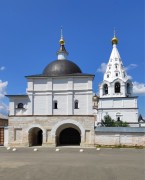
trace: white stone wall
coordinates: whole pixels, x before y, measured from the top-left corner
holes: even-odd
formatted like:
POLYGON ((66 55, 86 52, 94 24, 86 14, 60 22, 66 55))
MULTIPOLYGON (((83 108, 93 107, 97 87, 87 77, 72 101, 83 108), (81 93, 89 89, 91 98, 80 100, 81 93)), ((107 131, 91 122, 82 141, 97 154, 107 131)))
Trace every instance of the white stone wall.
POLYGON ((61 93, 62 94, 58 93, 59 94, 55 93, 53 95, 53 101, 57 101, 57 105, 58 103, 57 107, 59 108, 55 109, 52 107, 53 111, 53 115, 67 115, 68 109, 70 107, 67 106, 68 102, 67 101, 68 95, 61 93))
POLYGON ((9 100, 9 114, 11 115, 15 115, 15 105, 14 100, 15 99, 11 98, 9 100))
POLYGON ((47 89, 47 79, 41 79, 43 78, 39 79, 34 79, 33 82, 33 90, 36 91, 46 91, 47 89))
POLYGON ((102 99, 104 98, 99 99, 98 109, 99 107, 99 109, 104 108, 104 109, 107 108, 137 108, 137 98, 135 97, 131 97, 133 98, 106 98, 102 99))
POLYGON ((25 97, 21 96, 15 97, 17 96, 10 98, 9 105, 9 114, 12 115, 20 115, 25 114, 23 115, 27 114, 29 100, 27 96, 23 96, 25 97), (18 109, 18 105, 19 103, 23 103, 24 107, 24 109, 18 109))
MULTIPOLYGON (((101 98, 99 101, 97 117, 97 123, 100 123, 103 118, 104 120, 104 116, 107 115, 111 116, 112 119, 117 120, 117 117, 120 117, 120 121, 121 120, 125 122, 132 123, 130 122, 137 123, 138 121, 138 113, 137 102, 137 98, 135 97, 133 98, 101 98)), ((139 126, 137 125, 133 124, 129 126, 139 126)))
POLYGON ((13 116, 9 117, 9 146, 29 146, 29 133, 30 129, 37 127, 39 127, 43 132, 43 146, 56 146, 56 136, 58 136, 57 131, 59 128, 64 129, 68 127, 72 127, 72 129, 75 125, 80 131, 81 139, 81 146, 94 146, 94 116, 13 116))
POLYGON ((82 90, 80 91, 88 89, 88 79, 86 82, 86 78, 74 78, 74 90, 82 90))
POLYGON ((139 125, 141 127, 145 127, 145 122, 140 122, 139 125))
POLYGON ((47 113, 47 108, 46 110, 47 105, 46 107, 47 103, 46 104, 47 100, 47 96, 45 95, 38 95, 38 94, 34 96, 34 106, 33 104, 34 114, 37 115, 46 115, 47 113))
POLYGON ((68 79, 66 78, 55 78, 54 80, 54 77, 52 82, 53 88, 52 86, 54 92, 55 91, 67 91, 68 89, 68 79))
POLYGON ((145 132, 143 133, 134 133, 132 132, 128 133, 122 132, 118 133, 112 132, 97 132, 95 135, 95 145, 118 145, 135 146, 145 146, 145 132))
POLYGON ((49 78, 51 77, 41 78, 28 78, 28 83, 27 90, 28 98, 26 95, 25 97, 19 96, 10 97, 10 105, 9 103, 10 111, 10 115, 91 115, 93 110, 92 107, 92 83, 93 77, 77 77, 73 76, 75 77, 57 77, 49 78), (79 108, 78 109, 74 109, 74 100, 78 100, 79 104, 79 108), (24 109, 17 109, 17 104, 19 103, 23 103, 24 105, 24 109), (58 105, 58 109, 54 109, 54 101, 57 101, 58 105))
MULTIPOLYGON (((117 120, 118 114, 119 116, 121 121, 127 122, 130 123, 137 123, 138 121, 138 110, 128 109, 121 109, 113 110, 115 109, 111 110, 111 109, 106 110, 102 109, 104 110, 99 110, 97 116, 97 123, 101 122, 101 119, 104 119, 104 116, 107 115, 111 116, 112 119, 117 120)), ((140 126, 137 124, 130 124, 130 126, 140 126)))
POLYGON ((5 127, 4 130, 4 146, 7 147, 8 145, 8 141, 9 137, 7 136, 9 136, 8 132, 9 134, 8 127, 5 127))

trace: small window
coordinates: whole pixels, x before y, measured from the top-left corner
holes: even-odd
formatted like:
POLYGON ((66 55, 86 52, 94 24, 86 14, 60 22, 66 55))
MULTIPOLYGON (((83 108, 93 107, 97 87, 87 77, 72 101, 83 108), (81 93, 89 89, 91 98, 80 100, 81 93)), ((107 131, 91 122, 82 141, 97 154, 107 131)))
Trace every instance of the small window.
POLYGON ((109 78, 109 75, 107 75, 107 78, 109 78))
POLYGON ((117 82, 115 84, 115 93, 120 93, 120 84, 121 83, 117 82))
POLYGON ((57 101, 54 101, 54 109, 58 109, 58 105, 57 101))
POLYGON ((116 73, 116 77, 118 77, 118 73, 116 73))
POLYGON ((75 100, 74 107, 76 109, 80 108, 78 106, 78 100, 75 100))
POLYGON ((23 103, 19 103, 18 106, 19 109, 25 108, 24 107, 23 103))

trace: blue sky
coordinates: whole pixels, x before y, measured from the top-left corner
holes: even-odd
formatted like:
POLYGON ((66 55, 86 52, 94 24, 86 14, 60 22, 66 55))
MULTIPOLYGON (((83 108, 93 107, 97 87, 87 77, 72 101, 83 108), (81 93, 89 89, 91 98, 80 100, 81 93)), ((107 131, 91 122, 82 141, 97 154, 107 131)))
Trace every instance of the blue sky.
POLYGON ((145 118, 145 67, 144 44, 144 0, 88 0, 52 0, 5 0, 0 2, 0 112, 3 113, 7 111, 8 99, 4 97, 4 93, 11 94, 26 94, 26 80, 24 76, 41 73, 46 65, 52 61, 57 59, 56 52, 58 50, 59 46, 58 42, 60 38, 60 27, 63 26, 63 32, 66 44, 66 48, 69 53, 68 59, 79 65, 84 73, 88 73, 95 74, 95 77, 93 86, 94 92, 98 92, 98 86, 103 78, 103 73, 97 71, 98 69, 102 70, 103 65, 107 64, 112 49, 111 40, 113 36, 113 31, 115 26, 117 36, 119 40, 118 49, 120 53, 123 63, 127 70, 127 74, 131 76, 136 88, 138 94, 140 94, 138 102, 139 106, 139 111, 145 118))

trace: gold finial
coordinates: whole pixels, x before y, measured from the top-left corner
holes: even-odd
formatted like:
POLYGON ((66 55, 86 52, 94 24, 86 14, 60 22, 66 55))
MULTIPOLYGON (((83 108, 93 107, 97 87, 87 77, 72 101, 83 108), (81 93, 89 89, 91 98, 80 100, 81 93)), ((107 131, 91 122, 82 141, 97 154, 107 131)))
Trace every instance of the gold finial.
POLYGON ((60 45, 64 45, 65 43, 63 38, 63 34, 62 25, 61 27, 61 35, 60 42, 59 40, 60 45))
POLYGON ((112 46, 114 44, 118 44, 118 40, 116 36, 116 32, 114 27, 114 37, 112 39, 112 46))

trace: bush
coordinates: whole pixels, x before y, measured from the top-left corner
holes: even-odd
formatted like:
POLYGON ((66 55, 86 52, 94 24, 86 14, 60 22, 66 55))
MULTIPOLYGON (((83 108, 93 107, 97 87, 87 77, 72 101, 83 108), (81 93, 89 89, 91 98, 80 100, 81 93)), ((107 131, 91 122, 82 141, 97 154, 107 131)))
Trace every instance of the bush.
POLYGON ((115 127, 129 127, 128 123, 126 122, 120 121, 116 121, 115 123, 115 127))
POLYGON ((105 115, 103 121, 102 119, 101 125, 107 127, 129 127, 128 123, 126 122, 120 121, 122 120, 118 121, 114 121, 109 115, 105 115))

